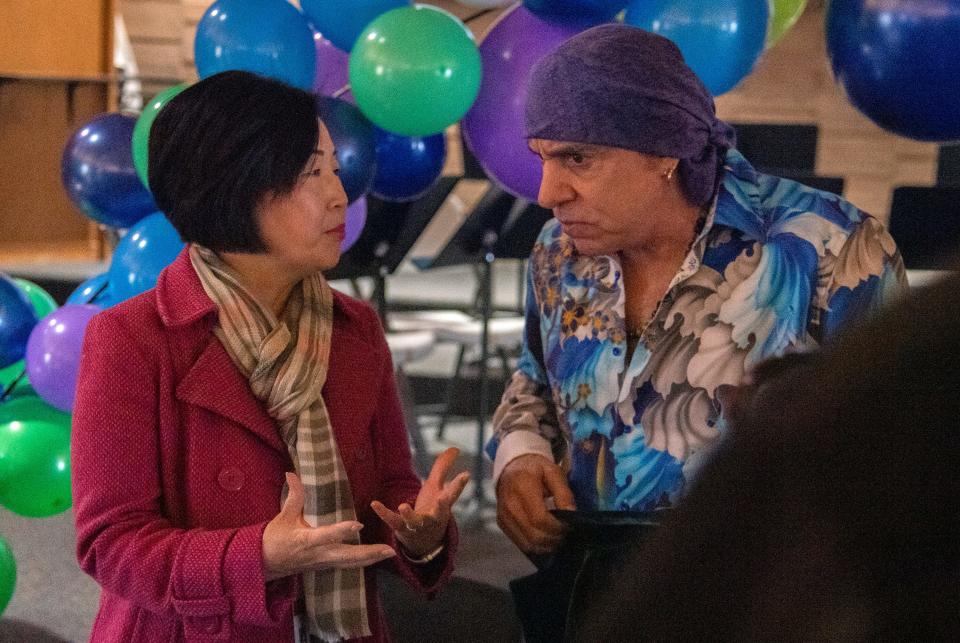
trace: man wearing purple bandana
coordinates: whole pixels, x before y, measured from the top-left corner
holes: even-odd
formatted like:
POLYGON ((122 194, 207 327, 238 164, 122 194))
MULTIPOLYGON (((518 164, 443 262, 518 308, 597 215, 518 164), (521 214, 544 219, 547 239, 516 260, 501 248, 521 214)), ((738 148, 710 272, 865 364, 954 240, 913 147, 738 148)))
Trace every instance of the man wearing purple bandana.
MULTIPOLYGON (((814 349, 854 318, 870 313, 905 290, 905 272, 894 242, 880 223, 838 196, 757 172, 736 150, 732 129, 716 117, 712 98, 671 41, 633 27, 607 24, 579 33, 541 60, 532 72, 526 108, 528 146, 544 162, 539 204, 554 210, 530 256, 523 356, 494 416, 495 435, 487 449, 494 461, 499 524, 520 549, 534 556, 553 555, 554 584, 571 584, 600 533, 637 534, 597 525, 650 524, 653 512, 674 505, 705 451, 721 437, 731 394, 759 361, 788 352, 814 349), (568 528, 586 522, 589 530, 568 528)), ((527 640, 553 639, 559 631, 544 624, 538 633, 525 618, 527 640)))

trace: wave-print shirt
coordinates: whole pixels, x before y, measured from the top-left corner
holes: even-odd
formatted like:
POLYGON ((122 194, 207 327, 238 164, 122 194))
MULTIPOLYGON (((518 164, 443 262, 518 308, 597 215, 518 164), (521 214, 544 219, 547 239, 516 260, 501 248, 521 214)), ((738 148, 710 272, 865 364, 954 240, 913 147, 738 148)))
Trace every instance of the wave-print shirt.
POLYGON ((495 479, 509 460, 523 453, 540 453, 563 463, 580 510, 647 510, 674 502, 705 448, 718 439, 724 426, 724 398, 759 361, 788 352, 816 348, 852 320, 872 313, 906 291, 905 271, 894 241, 880 223, 839 196, 758 172, 736 150, 729 150, 725 159, 725 178, 703 228, 627 362, 627 332, 621 268, 615 256, 581 256, 555 219, 545 225, 531 254, 527 279, 526 331, 519 365, 494 416, 494 436, 486 450, 495 460, 495 479))

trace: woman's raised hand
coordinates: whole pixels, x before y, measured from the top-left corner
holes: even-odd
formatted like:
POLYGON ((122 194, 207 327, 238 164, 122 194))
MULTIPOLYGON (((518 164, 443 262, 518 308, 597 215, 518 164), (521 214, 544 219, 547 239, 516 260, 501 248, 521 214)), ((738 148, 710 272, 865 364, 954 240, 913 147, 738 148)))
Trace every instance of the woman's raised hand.
POLYGON ((356 521, 346 521, 327 526, 312 527, 303 519, 304 499, 304 488, 297 474, 287 472, 286 477, 289 492, 279 514, 267 524, 262 537, 262 547, 264 571, 267 581, 306 571, 328 568, 352 568, 365 567, 394 556, 395 552, 391 547, 381 544, 349 544, 343 541, 348 539, 353 540, 364 525, 356 521))
POLYGON ((375 512, 394 530, 397 539, 410 556, 416 558, 422 557, 434 550, 442 543, 451 514, 451 508, 461 494, 470 477, 469 472, 462 472, 447 483, 446 479, 460 451, 455 448, 449 448, 437 458, 412 507, 407 503, 403 503, 394 512, 377 500, 370 504, 375 512))

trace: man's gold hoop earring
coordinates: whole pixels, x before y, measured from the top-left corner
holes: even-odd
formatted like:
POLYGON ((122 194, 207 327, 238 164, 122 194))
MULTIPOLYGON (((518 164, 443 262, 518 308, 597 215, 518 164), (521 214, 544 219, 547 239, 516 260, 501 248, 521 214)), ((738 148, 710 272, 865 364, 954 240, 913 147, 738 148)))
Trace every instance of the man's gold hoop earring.
POLYGON ((673 167, 672 167, 663 174, 664 178, 669 181, 672 180, 676 166, 675 166, 673 167))

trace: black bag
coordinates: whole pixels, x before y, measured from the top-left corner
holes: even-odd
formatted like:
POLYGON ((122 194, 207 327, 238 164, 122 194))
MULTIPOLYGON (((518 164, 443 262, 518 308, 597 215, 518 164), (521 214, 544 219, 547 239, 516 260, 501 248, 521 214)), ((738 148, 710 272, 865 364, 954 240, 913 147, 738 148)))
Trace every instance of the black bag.
POLYGON ((571 528, 560 549, 553 555, 546 557, 530 557, 539 570, 534 574, 511 581, 509 585, 513 596, 517 615, 522 625, 525 643, 558 643, 564 640, 568 621, 579 611, 577 606, 590 599, 591 592, 580 591, 585 582, 588 587, 605 575, 604 571, 615 567, 625 551, 639 542, 662 520, 664 509, 653 512, 609 512, 603 511, 585 512, 554 510, 554 514, 571 528))

